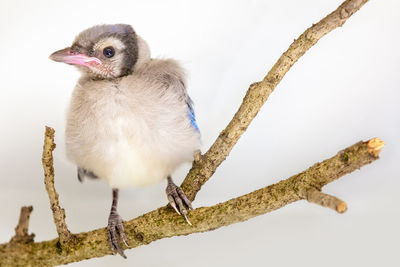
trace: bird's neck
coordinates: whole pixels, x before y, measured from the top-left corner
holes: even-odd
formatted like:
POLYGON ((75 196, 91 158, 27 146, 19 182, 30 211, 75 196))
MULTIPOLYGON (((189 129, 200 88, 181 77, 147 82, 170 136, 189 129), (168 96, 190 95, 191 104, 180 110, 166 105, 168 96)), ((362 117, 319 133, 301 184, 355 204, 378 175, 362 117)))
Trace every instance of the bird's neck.
POLYGON ((150 49, 146 41, 143 39, 138 35, 137 34, 138 53, 138 58, 133 70, 134 71, 141 68, 144 65, 151 60, 151 54, 150 49))

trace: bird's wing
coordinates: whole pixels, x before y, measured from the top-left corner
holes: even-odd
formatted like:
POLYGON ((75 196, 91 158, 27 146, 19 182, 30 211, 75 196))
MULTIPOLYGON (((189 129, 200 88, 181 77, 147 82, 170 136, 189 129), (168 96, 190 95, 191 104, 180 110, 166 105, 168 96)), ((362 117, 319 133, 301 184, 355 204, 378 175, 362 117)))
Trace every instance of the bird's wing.
POLYGON ((194 104, 192 100, 187 93, 185 83, 183 79, 179 79, 180 84, 182 87, 182 91, 184 95, 185 101, 188 107, 188 109, 187 113, 190 120, 191 124, 196 130, 198 132, 200 132, 199 128, 196 121, 194 109, 194 104))
POLYGON ((152 74, 160 79, 161 83, 166 86, 165 89, 170 90, 174 90, 186 104, 188 109, 187 110, 187 116, 195 130, 199 133, 199 128, 196 121, 194 109, 193 102, 187 93, 185 82, 185 76, 184 71, 181 67, 178 62, 172 59, 164 59, 162 60, 158 59, 154 59, 151 65, 152 71, 151 69, 152 74))
POLYGON ((189 96, 187 94, 186 101, 186 102, 188 106, 188 114, 191 124, 196 130, 198 132, 199 132, 199 128, 196 121, 193 105, 193 102, 189 96))

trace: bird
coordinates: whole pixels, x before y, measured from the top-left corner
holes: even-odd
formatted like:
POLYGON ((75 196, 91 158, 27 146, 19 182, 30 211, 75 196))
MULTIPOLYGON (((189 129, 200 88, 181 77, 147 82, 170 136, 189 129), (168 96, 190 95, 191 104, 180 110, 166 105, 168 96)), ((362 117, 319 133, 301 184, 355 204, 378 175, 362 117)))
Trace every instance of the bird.
POLYGON ((170 206, 190 224, 187 214, 192 209, 192 205, 180 187, 173 182, 170 174, 182 164, 193 160, 201 145, 199 128, 195 116, 193 103, 186 90, 186 74, 181 65, 174 59, 152 58, 147 42, 137 34, 130 24, 104 24, 91 27, 79 33, 75 38, 71 46, 52 53, 49 58, 54 61, 76 66, 81 74, 72 93, 66 118, 65 139, 67 158, 77 166, 77 175, 80 182, 85 178, 100 178, 105 180, 112 189, 112 203, 107 226, 108 240, 112 253, 127 258, 119 243, 120 239, 129 248, 123 225, 123 221, 117 210, 119 189, 133 187, 151 185, 167 179, 166 195, 170 206))

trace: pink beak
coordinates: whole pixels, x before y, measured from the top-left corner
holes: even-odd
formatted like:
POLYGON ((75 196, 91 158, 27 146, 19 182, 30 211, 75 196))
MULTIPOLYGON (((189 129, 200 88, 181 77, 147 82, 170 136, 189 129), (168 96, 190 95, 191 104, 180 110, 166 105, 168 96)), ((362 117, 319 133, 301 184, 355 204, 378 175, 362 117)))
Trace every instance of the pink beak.
POLYGON ((59 50, 53 53, 49 56, 50 59, 55 61, 57 62, 61 62, 74 65, 88 66, 91 62, 97 65, 101 65, 102 63, 98 58, 94 57, 89 57, 85 54, 77 53, 71 51, 70 47, 61 50, 59 50))

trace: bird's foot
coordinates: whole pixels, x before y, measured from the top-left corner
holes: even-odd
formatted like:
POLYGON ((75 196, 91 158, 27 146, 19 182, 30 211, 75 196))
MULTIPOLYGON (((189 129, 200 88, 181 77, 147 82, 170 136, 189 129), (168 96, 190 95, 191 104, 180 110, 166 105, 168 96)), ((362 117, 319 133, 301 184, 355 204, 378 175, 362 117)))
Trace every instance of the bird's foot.
POLYGON ((112 211, 109 216, 107 229, 109 242, 113 255, 117 252, 122 256, 122 257, 127 258, 124 252, 119 243, 118 238, 118 234, 126 246, 129 247, 124 230, 123 222, 121 218, 117 212, 112 211))
POLYGON ((183 216, 189 225, 192 225, 187 216, 187 211, 185 207, 185 205, 187 206, 189 210, 193 210, 192 204, 191 204, 190 200, 188 200, 182 189, 178 186, 173 183, 171 178, 169 176, 168 179, 168 184, 166 190, 167 197, 172 208, 179 214, 183 216))

